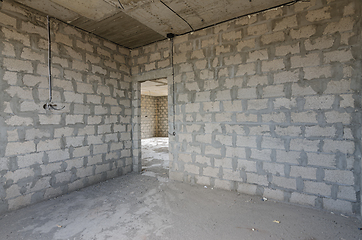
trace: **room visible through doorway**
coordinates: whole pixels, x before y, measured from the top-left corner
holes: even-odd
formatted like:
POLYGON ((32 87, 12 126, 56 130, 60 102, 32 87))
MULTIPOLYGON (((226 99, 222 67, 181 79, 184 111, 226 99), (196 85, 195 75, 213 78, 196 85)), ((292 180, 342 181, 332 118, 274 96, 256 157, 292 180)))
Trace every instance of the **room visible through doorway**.
POLYGON ((168 90, 167 79, 154 79, 156 80, 151 80, 141 83, 141 122, 142 166, 142 174, 158 178, 161 181, 168 181, 169 159, 168 147, 169 143, 168 134, 168 90))

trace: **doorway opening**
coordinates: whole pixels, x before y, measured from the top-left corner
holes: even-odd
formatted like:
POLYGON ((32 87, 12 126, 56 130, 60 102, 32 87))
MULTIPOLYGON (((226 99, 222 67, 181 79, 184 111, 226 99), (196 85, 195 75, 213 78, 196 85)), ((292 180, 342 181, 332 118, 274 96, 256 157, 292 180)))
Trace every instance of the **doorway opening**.
POLYGON ((168 146, 169 148, 168 128, 168 88, 167 79, 156 79, 150 80, 141 83, 141 134, 142 174, 153 177, 157 177, 161 181, 168 181, 169 163, 169 153, 168 146))

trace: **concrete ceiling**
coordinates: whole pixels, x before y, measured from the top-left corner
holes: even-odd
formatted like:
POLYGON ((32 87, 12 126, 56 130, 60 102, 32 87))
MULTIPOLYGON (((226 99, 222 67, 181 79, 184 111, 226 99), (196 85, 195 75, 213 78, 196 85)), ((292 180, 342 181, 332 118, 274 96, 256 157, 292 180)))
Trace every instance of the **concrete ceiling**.
POLYGON ((157 79, 155 80, 146 81, 142 83, 141 84, 141 93, 142 95, 157 96, 167 96, 168 94, 168 88, 167 79, 157 79))
POLYGON ((128 48, 132 49, 149 44, 153 42, 165 39, 168 32, 179 35, 213 25, 217 23, 252 13, 284 4, 293 0, 184 0, 13 0, 17 2, 59 19, 79 28, 95 34, 101 37, 128 48))

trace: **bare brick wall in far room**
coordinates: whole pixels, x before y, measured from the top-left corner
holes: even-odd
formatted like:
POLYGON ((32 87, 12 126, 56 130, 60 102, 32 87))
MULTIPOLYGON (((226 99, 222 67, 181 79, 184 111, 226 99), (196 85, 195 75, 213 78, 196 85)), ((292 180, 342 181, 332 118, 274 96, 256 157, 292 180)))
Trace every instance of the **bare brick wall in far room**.
POLYGON ((168 137, 168 115, 167 104, 168 106, 167 96, 154 96, 142 95, 141 98, 141 138, 164 137, 168 137))
POLYGON ((156 114, 156 99, 154 96, 142 95, 141 96, 141 139, 155 137, 156 135, 156 121, 157 123, 156 114))
POLYGON ((157 108, 156 109, 157 122, 156 131, 156 136, 159 137, 167 137, 168 135, 168 97, 166 96, 162 96, 160 97, 156 97, 157 108))

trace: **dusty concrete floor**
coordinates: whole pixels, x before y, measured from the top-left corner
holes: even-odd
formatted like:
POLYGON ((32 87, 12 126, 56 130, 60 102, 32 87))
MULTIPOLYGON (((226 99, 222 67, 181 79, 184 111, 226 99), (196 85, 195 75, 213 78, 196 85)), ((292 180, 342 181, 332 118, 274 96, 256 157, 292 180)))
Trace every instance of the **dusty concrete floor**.
POLYGON ((304 240, 321 239, 362 239, 361 222, 357 219, 301 207, 270 201, 263 201, 258 197, 243 195, 238 193, 195 186, 169 181, 167 177, 167 139, 160 138, 153 142, 144 139, 144 143, 150 142, 143 148, 145 169, 141 174, 131 174, 104 182, 70 194, 47 201, 0 216, 0 240, 7 239, 17 240, 22 239, 33 240, 68 239, 100 240, 107 239, 170 239, 174 240, 195 239, 239 239, 300 239, 304 240), (275 219, 281 223, 273 222, 275 219))

